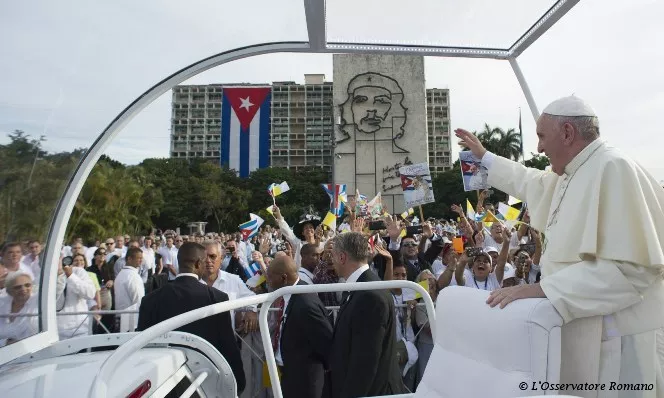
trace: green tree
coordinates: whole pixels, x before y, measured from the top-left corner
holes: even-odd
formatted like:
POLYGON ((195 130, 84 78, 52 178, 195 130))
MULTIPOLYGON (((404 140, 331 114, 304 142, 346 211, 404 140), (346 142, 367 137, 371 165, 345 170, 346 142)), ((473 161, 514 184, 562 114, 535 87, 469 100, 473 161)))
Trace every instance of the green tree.
POLYGON ((10 142, 5 145, 0 145, 0 241, 34 239, 44 240, 55 208, 62 193, 72 170, 80 158, 82 151, 64 152, 55 155, 49 154, 42 150, 42 143, 46 141, 44 137, 34 138, 22 131, 16 130, 8 135, 10 142))
POLYGON ((197 165, 193 182, 196 187, 198 208, 201 219, 207 220, 211 218, 215 221, 207 226, 212 230, 221 231, 233 231, 241 223, 248 220, 249 207, 248 203, 251 193, 239 186, 239 178, 232 172, 221 168, 215 164, 208 162, 197 165))
POLYGON ((542 170, 545 170, 548 165, 549 167, 550 163, 548 156, 532 153, 531 154, 532 157, 524 162, 524 165, 528 167, 535 168, 542 170))
POLYGON ((101 238, 123 233, 134 235, 142 234, 148 232, 152 226, 152 218, 158 216, 161 208, 164 203, 160 191, 155 189, 153 184, 149 182, 145 172, 141 167, 117 168, 111 163, 103 161, 96 164, 85 184, 78 198, 73 210, 68 227, 67 239, 77 236, 101 238))
POLYGON ((484 130, 478 134, 476 134, 478 138, 482 143, 486 149, 500 156, 517 161, 522 157, 521 150, 521 135, 512 128, 511 128, 506 131, 498 127, 493 128, 485 123, 484 130))

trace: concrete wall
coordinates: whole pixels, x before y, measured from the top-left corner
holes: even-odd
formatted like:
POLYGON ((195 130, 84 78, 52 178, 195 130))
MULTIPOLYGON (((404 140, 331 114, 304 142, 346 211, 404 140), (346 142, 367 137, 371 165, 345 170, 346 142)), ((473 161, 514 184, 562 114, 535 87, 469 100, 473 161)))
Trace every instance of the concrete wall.
POLYGON ((405 211, 400 179, 396 174, 399 166, 408 161, 412 163, 428 162, 428 150, 426 126, 426 109, 424 67, 423 57, 380 55, 363 55, 342 54, 333 56, 335 137, 334 178, 336 183, 346 183, 348 195, 354 195, 356 188, 370 199, 380 191, 383 197, 383 203, 392 214, 405 211))

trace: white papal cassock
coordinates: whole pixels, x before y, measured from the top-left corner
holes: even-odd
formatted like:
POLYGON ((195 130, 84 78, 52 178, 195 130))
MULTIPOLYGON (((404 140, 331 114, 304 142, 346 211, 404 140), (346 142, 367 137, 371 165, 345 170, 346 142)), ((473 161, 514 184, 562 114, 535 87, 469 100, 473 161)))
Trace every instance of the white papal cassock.
POLYGON ((563 175, 527 168, 513 161, 487 153, 481 162, 489 168, 488 184, 527 202, 532 227, 545 233, 541 266, 542 273, 541 288, 565 321, 562 331, 561 383, 606 383, 607 389, 603 391, 567 391, 568 394, 586 397, 664 397, 662 333, 664 326, 664 286, 663 281, 664 257, 662 240, 664 236, 664 190, 642 167, 598 138, 589 145, 566 166, 563 175), (624 391, 608 390, 611 382, 637 384, 655 384, 651 391, 624 391))

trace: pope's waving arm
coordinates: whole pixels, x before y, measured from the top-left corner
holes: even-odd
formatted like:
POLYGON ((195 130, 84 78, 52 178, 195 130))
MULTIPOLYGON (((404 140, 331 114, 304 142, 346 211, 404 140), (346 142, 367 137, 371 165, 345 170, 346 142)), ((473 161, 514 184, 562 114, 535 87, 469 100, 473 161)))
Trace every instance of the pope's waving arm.
POLYGON ((559 177, 554 173, 527 167, 519 163, 496 155, 486 150, 475 135, 463 129, 457 129, 454 134, 462 140, 458 143, 472 151, 474 156, 480 159, 483 166, 488 169, 488 184, 527 203, 532 227, 539 230, 544 230, 545 225, 551 203, 550 202, 559 177))

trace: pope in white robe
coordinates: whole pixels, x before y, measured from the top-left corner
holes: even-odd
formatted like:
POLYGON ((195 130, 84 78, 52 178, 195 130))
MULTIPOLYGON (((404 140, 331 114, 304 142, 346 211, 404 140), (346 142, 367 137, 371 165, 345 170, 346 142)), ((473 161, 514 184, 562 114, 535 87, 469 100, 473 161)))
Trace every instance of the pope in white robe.
POLYGON ((664 397, 664 379, 662 375, 664 333, 664 257, 662 240, 664 236, 664 189, 643 167, 600 139, 597 118, 590 106, 575 96, 557 100, 546 108, 537 123, 538 151, 546 154, 551 162, 552 172, 536 170, 487 152, 476 137, 462 129, 455 133, 489 171, 488 184, 528 203, 531 226, 545 234, 541 264, 541 283, 504 288, 494 291, 487 301, 489 305, 503 307, 513 300, 534 297, 547 297, 565 321, 562 330, 561 383, 606 383, 603 391, 566 391, 562 393, 583 397, 664 397), (631 385, 625 390, 610 390, 611 382, 631 385))

